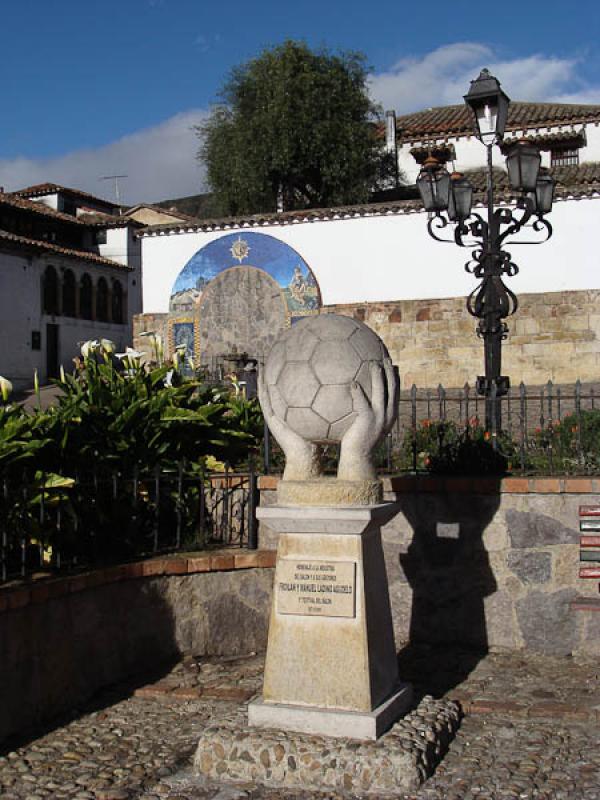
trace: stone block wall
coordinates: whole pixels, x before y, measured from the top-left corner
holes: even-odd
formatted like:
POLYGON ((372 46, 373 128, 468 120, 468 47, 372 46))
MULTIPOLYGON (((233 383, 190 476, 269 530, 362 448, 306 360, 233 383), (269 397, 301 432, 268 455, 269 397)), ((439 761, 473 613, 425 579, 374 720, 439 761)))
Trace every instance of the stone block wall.
MULTIPOLYGON (((600 653, 600 613, 572 608, 577 598, 598 595, 598 581, 579 578, 579 505, 594 504, 600 499, 600 479, 526 479, 485 480, 416 478, 387 479, 386 499, 396 502, 397 513, 382 531, 397 647, 405 642, 458 643, 467 646, 505 650, 525 650, 557 656, 571 655, 596 656, 600 653)), ((261 504, 275 504, 277 478, 261 478, 261 504)), ((276 547, 276 538, 262 522, 258 536, 261 547, 276 547)))
POLYGON ((168 342, 167 313, 162 313, 152 314, 146 313, 133 316, 133 348, 138 351, 144 353, 149 360, 154 360, 155 356, 152 344, 151 338, 146 336, 141 336, 142 333, 151 332, 160 335, 164 343, 166 349, 168 342))
MULTIPOLYGON (((440 383, 446 387, 461 387, 467 382, 473 385, 476 377, 483 372, 483 343, 476 335, 477 320, 471 317, 466 310, 465 298, 457 298, 360 303, 324 306, 321 313, 336 313, 351 316, 363 321, 379 334, 386 344, 394 361, 399 367, 403 390, 414 384, 420 387, 435 387, 440 383)), ((597 382, 600 376, 600 290, 520 294, 518 311, 508 322, 510 331, 503 348, 503 373, 510 376, 512 385, 516 387, 521 381, 533 386, 545 384, 549 380, 559 384, 572 384, 578 379, 590 383, 597 382)), ((167 314, 144 314, 134 317, 134 348, 149 352, 149 340, 139 334, 149 330, 159 332, 167 343, 167 314)))
MULTIPOLYGON (((381 336, 399 368, 403 390, 414 384, 420 387, 435 387, 440 383, 447 387, 461 387, 467 382, 473 385, 475 377, 483 372, 483 343, 476 335, 477 320, 467 313, 464 297, 432 300, 417 300, 325 306, 323 312, 343 314, 362 320, 381 336)), ((508 321, 510 333, 503 347, 503 373, 509 375, 513 387, 522 381, 531 385, 541 385, 550 380, 556 383, 596 382, 600 374, 600 290, 588 290, 519 295, 519 310, 508 321)))
POLYGON ((99 690, 133 676, 148 677, 148 673, 170 666, 183 655, 239 655, 266 649, 274 560, 271 553, 241 552, 191 558, 158 559, 111 568, 69 578, 0 589, 0 742, 12 735, 18 735, 86 702, 99 690))

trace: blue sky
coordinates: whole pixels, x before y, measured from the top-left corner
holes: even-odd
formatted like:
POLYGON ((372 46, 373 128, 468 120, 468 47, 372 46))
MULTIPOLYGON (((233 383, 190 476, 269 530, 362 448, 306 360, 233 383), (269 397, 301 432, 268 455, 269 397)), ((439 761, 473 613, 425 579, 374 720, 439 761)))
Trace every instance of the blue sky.
POLYGON ((9 189, 48 179, 111 197, 111 187, 98 179, 105 174, 128 173, 122 187, 125 201, 158 200, 203 190, 203 171, 193 163, 197 142, 190 127, 204 118, 230 68, 288 37, 306 40, 311 46, 362 50, 372 68, 371 91, 375 99, 401 113, 432 105, 458 102, 481 66, 490 66, 513 99, 600 102, 600 1, 591 0, 568 3, 563 0, 534 0, 519 4, 495 3, 500 13, 488 13, 492 6, 459 0, 431 0, 427 3, 350 0, 310 0, 218 3, 199 0, 22 0, 4 3, 0 33, 4 70, 2 85, 3 123, 0 128, 0 184, 9 189))

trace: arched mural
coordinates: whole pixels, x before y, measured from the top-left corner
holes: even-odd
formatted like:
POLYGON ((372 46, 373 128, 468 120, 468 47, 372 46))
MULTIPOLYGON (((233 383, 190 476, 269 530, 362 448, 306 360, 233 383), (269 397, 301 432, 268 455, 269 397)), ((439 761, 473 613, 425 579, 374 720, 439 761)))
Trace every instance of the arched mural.
POLYGON ((251 232, 223 235, 198 250, 180 272, 172 288, 168 322, 170 350, 185 343, 189 355, 193 354, 199 363, 208 364, 230 353, 246 353, 251 357, 263 357, 282 328, 288 327, 302 317, 318 313, 321 306, 320 291, 315 277, 308 265, 294 249, 272 236, 251 232))

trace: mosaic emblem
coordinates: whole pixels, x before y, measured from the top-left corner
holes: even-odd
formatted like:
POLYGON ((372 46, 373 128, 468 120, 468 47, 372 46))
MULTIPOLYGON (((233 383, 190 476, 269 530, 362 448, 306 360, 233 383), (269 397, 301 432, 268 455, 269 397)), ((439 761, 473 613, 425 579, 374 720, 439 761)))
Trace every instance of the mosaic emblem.
POLYGON ((244 259, 248 257, 250 250, 249 244, 238 235, 238 238, 231 246, 230 250, 232 257, 239 261, 241 263, 244 259))

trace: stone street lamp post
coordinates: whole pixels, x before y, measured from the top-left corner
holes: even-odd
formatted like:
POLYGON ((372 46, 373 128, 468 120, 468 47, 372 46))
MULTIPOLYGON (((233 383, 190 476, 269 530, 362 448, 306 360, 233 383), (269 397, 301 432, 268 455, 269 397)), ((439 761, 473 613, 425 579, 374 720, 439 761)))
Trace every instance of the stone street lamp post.
POLYGON ((540 169, 541 158, 538 149, 526 140, 517 141, 510 149, 506 160, 510 187, 517 194, 516 207, 494 209, 494 191, 492 165, 492 148, 502 141, 508 116, 509 98, 502 90, 497 79, 484 69, 463 98, 473 115, 475 134, 487 148, 487 218, 472 211, 473 190, 467 178, 456 172, 450 175, 443 164, 430 155, 425 162, 416 182, 425 208, 429 213, 428 232, 436 241, 449 242, 472 249, 472 258, 464 267, 482 282, 467 298, 467 311, 478 319, 477 334, 484 340, 485 374, 477 377, 477 392, 486 398, 486 428, 493 433, 501 431, 501 397, 509 391, 509 377, 501 374, 501 346, 508 333, 508 326, 504 320, 518 309, 517 296, 504 284, 503 275, 514 276, 519 272, 509 253, 502 248, 509 238, 527 226, 540 236, 536 241, 510 241, 516 244, 542 243, 550 238, 553 229, 543 216, 552 209, 554 182, 550 175, 540 169), (454 225, 454 236, 449 240, 439 233, 450 224, 454 225))

